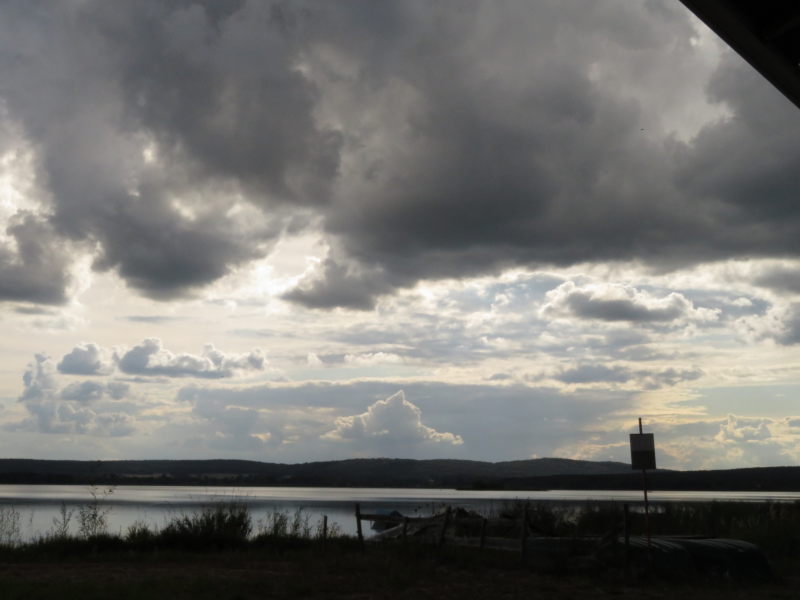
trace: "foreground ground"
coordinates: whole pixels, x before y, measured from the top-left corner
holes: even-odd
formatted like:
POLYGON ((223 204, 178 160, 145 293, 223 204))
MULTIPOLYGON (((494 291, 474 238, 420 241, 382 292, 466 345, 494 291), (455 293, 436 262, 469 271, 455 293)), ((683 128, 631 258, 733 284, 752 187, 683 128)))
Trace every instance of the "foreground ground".
POLYGON ((577 575, 566 573, 537 573, 530 566, 483 564, 473 556, 396 554, 377 552, 363 556, 356 552, 330 552, 324 553, 290 553, 283 556, 230 552, 210 554, 154 554, 21 559, 0 563, 0 596, 4 600, 49 598, 90 600, 96 598, 145 598, 157 600, 163 598, 224 599, 305 598, 358 599, 381 598, 438 598, 512 599, 521 598, 591 599, 602 598, 679 598, 683 600, 704 599, 768 598, 785 599, 800 597, 800 576, 784 576, 778 582, 762 583, 733 581, 726 577, 687 582, 642 578, 626 582, 620 573, 605 572, 577 575))

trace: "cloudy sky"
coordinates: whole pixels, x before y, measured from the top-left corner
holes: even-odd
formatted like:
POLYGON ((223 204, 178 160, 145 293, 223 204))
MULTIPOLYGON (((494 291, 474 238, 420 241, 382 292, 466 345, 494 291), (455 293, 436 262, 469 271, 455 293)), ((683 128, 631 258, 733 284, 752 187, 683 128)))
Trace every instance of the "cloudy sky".
POLYGON ((640 416, 656 435, 660 466, 680 468, 797 464, 800 449, 800 112, 674 0, 409 0, 401 2, 302 0, 6 0, 0 11, 0 456, 93 459, 233 457, 288 462, 367 456, 499 460, 548 456, 627 460, 627 436, 640 416))

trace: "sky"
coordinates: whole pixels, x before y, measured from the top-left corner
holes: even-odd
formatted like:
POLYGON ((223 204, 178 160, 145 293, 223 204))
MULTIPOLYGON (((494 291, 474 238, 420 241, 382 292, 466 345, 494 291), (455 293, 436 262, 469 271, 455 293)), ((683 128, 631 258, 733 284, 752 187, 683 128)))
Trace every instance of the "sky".
POLYGON ((797 464, 800 447, 800 112, 675 0, 405 0, 401 2, 302 0, 5 0, 0 9, 0 456, 56 459, 227 458, 297 462, 363 457, 450 458, 496 461, 552 456, 591 460, 629 460, 628 437, 640 417, 655 435, 659 467, 689 469, 797 464))

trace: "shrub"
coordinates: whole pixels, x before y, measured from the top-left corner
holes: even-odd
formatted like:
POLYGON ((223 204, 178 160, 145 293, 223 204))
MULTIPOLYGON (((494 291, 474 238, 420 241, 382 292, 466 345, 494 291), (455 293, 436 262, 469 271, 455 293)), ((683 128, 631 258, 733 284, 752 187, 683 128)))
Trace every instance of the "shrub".
POLYGON ((69 537, 70 523, 75 510, 71 509, 67 509, 66 503, 62 502, 59 511, 59 516, 52 518, 53 528, 50 537, 62 539, 69 537))
POLYGON ((153 531, 148 524, 142 521, 136 521, 127 528, 124 539, 127 544, 137 549, 142 549, 151 547, 156 543, 158 536, 157 532, 153 531))
POLYGON ((247 505, 239 503, 223 503, 205 507, 201 511, 190 515, 184 515, 172 519, 158 535, 160 541, 167 545, 191 549, 201 549, 213 547, 219 548, 226 547, 241 547, 247 543, 252 529, 252 521, 247 505))
POLYGON ((80 536, 86 539, 102 535, 107 532, 107 516, 111 509, 102 505, 105 500, 113 493, 113 488, 99 490, 94 484, 90 489, 92 500, 88 503, 78 508, 78 516, 79 532, 80 536))
POLYGON ((289 516, 287 512, 274 511, 266 516, 264 519, 258 519, 257 537, 276 538, 281 538, 288 537, 289 533, 289 516))

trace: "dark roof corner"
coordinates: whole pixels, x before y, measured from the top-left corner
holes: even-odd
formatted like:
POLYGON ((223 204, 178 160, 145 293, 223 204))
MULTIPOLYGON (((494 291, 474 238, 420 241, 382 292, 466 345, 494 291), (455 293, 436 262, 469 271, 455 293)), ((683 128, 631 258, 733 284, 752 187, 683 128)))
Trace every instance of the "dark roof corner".
POLYGON ((779 0, 680 0, 689 9, 800 109, 800 2, 790 2, 779 0))

